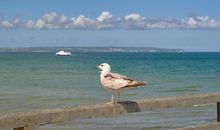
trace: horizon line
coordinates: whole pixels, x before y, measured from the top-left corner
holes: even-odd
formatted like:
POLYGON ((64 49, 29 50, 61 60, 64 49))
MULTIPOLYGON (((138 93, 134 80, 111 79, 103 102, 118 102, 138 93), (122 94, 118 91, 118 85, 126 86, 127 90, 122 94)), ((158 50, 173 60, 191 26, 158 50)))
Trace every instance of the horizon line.
MULTIPOLYGON (((154 47, 138 46, 31 46, 27 47, 23 46, 24 47, 20 46, 22 47, 0 47, 0 49, 17 49, 28 48, 26 49, 31 48, 65 48, 63 49, 68 48, 148 48, 163 49, 177 50, 181 50, 185 51, 182 53, 187 52, 208 52, 219 53, 220 51, 219 49, 219 51, 215 51, 209 50, 207 51, 203 50, 205 51, 201 50, 187 50, 179 48, 168 48, 158 47, 154 47)), ((2 52, 1 50, 0 52, 2 52)), ((6 50, 5 52, 7 52, 6 50)))

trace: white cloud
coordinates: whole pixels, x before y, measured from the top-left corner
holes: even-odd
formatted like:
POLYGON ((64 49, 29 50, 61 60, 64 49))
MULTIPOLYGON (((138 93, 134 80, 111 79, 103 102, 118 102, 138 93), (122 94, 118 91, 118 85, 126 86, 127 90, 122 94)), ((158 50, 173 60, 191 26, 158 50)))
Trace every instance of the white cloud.
POLYGON ((5 20, 1 22, 0 23, 0 27, 5 28, 12 28, 13 26, 13 24, 5 20))
POLYGON ((207 16, 197 16, 196 18, 201 21, 205 21, 204 22, 209 20, 209 17, 207 16))
POLYGON ((46 23, 44 23, 46 22, 41 19, 38 19, 35 24, 35 28, 37 29, 41 29, 45 28, 46 23))
POLYGON ((95 24, 94 20, 87 18, 83 15, 81 15, 77 18, 76 19, 74 22, 75 27, 78 28, 93 28, 93 27, 95 24))
POLYGON ((189 18, 186 22, 187 27, 190 28, 196 28, 197 24, 196 20, 193 18, 189 18))
POLYGON ((31 20, 28 20, 24 26, 27 28, 31 29, 35 28, 35 22, 31 20))
POLYGON ((151 17, 147 18, 140 15, 141 14, 134 13, 130 13, 132 14, 127 15, 124 17, 125 23, 125 28, 134 29, 143 29, 141 30, 150 29, 162 29, 173 28, 177 28, 178 26, 178 22, 175 20, 171 20, 163 18, 157 17, 151 17))
POLYGON ((49 24, 56 24, 54 23, 58 24, 65 23, 70 19, 66 18, 68 17, 62 14, 59 14, 55 12, 49 12, 51 13, 44 14, 41 19, 46 23, 49 24))
POLYGON ((217 21, 213 19, 211 19, 210 21, 209 19, 208 26, 211 28, 220 28, 220 21, 217 21))
POLYGON ((24 27, 31 29, 58 29, 65 28, 67 25, 71 20, 69 18, 62 14, 59 14, 55 12, 50 12, 45 14, 40 18, 35 21, 31 20, 28 20, 24 25, 24 27))
POLYGON ((60 23, 65 23, 69 20, 68 19, 65 15, 61 15, 59 19, 60 23))
POLYGON ((8 29, 12 28, 16 28, 20 26, 21 25, 21 21, 20 18, 17 17, 15 18, 11 21, 5 20, 0 20, 0 29, 3 28, 8 29))
POLYGON ((199 29, 220 29, 220 22, 219 20, 211 19, 207 16, 197 16, 195 17, 191 17, 187 19, 184 19, 183 22, 184 26, 183 26, 184 28, 199 29))
POLYGON ((99 16, 96 18, 98 22, 105 22, 111 19, 113 16, 110 12, 103 11, 100 16, 99 16))
POLYGON ((140 15, 141 14, 134 13, 132 13, 128 15, 123 18, 127 21, 129 21, 138 22, 145 19, 145 18, 140 15))
POLYGON ((113 18, 112 20, 113 16, 110 12, 104 11, 100 14, 101 15, 97 17, 96 20, 97 20, 96 23, 96 29, 100 29, 98 30, 105 29, 112 29, 116 27, 118 23, 117 20, 113 20, 113 18))
POLYGON ((16 17, 13 21, 13 24, 20 24, 21 21, 20 18, 16 17))
POLYGON ((123 23, 125 26, 125 28, 134 29, 143 29, 141 30, 150 29, 170 29, 174 28, 193 29, 220 29, 220 22, 219 20, 211 19, 207 16, 202 16, 190 17, 186 19, 180 20, 171 19, 155 17, 156 18, 149 18, 143 17, 139 14, 135 13, 130 13, 132 14, 127 15, 124 17, 125 23, 123 23))
POLYGON ((60 14, 56 12, 50 12, 43 15, 35 20, 31 19, 29 20, 23 21, 18 17, 17 17, 12 20, 8 20, 0 19, 0 29, 3 28, 11 29, 12 28, 16 28, 21 27, 19 28, 34 29, 76 29, 82 29, 87 30, 85 29, 96 30, 100 30, 107 29, 105 30, 114 29, 131 29, 135 30, 160 29, 220 29, 220 20, 211 18, 208 16, 198 16, 190 17, 183 19, 172 19, 160 17, 144 17, 137 13, 131 13, 122 17, 113 17, 113 16, 110 12, 104 11, 100 14, 100 15, 95 18, 89 18, 83 15, 79 15, 78 17, 70 17, 63 15, 65 14, 60 14))
POLYGON ((145 29, 146 27, 146 22, 144 21, 145 19, 145 17, 143 17, 139 14, 136 13, 132 13, 127 15, 124 17, 124 24, 125 28, 134 29, 145 29))
POLYGON ((163 29, 174 28, 178 26, 179 25, 177 25, 174 23, 169 23, 165 21, 157 21, 159 22, 148 24, 146 25, 146 29, 163 29))
POLYGON ((59 15, 55 12, 51 12, 51 13, 44 14, 42 18, 42 20, 46 22, 47 23, 52 23, 57 19, 59 19, 59 15))

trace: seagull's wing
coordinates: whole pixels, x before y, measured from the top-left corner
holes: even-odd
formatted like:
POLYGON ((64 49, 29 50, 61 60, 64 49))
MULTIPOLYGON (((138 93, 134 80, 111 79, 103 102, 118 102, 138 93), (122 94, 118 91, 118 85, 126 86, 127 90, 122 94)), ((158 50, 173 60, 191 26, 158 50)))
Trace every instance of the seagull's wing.
POLYGON ((112 77, 115 78, 122 78, 126 79, 127 77, 123 75, 116 73, 108 73, 107 75, 112 77))
POLYGON ((140 82, 130 79, 123 75, 116 73, 108 73, 108 74, 104 76, 105 80, 107 84, 106 85, 110 87, 108 88, 116 89, 127 88, 131 88, 140 86, 144 86, 146 84, 141 82, 140 82))

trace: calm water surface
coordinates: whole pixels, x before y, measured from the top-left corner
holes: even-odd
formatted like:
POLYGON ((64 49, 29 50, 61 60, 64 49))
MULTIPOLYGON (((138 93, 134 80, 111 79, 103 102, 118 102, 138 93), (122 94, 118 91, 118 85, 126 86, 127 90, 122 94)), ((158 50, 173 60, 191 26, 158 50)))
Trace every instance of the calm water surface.
MULTIPOLYGON (((100 63, 107 62, 112 66, 112 71, 123 74, 130 78, 136 79, 142 81, 148 81, 149 84, 144 87, 131 90, 122 95, 121 100, 133 100, 145 98, 173 96, 178 95, 188 95, 211 92, 220 92, 220 53, 75 53, 70 57, 56 57, 54 53, 17 53, 0 53, 0 113, 4 113, 22 111, 27 111, 37 109, 64 107, 87 104, 102 103, 109 101, 111 96, 101 85, 99 79, 99 73, 95 66, 100 63)), ((89 130, 94 129, 114 129, 161 130, 172 129, 189 125, 211 122, 216 120, 215 113, 215 104, 209 104, 206 106, 200 107, 180 108, 154 111, 152 112, 130 114, 123 116, 111 118, 104 118, 74 121, 66 124, 50 125, 44 126, 41 128, 45 130, 54 129, 60 130, 81 129, 89 130)))

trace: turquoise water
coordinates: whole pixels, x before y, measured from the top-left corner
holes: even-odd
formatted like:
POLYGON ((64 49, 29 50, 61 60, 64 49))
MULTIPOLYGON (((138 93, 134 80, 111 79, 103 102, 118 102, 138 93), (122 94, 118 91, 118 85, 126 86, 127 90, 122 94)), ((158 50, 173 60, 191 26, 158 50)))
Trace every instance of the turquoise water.
MULTIPOLYGON (((23 111, 27 111, 35 109, 54 108, 86 104, 103 103, 109 101, 111 96, 101 85, 99 79, 99 73, 95 66, 100 63, 107 62, 112 66, 112 71, 126 75, 127 77, 142 81, 147 81, 149 84, 144 87, 131 90, 121 95, 121 100, 133 100, 145 98, 160 97, 179 95, 187 95, 211 92, 216 92, 220 91, 220 53, 75 53, 70 57, 56 57, 54 53, 15 53, 0 53, 0 113, 23 111)), ((103 119, 82 120, 57 126, 45 126, 44 129, 65 129, 71 128, 80 129, 110 129, 151 129, 155 130, 160 129, 169 129, 183 126, 186 124, 196 124, 211 121, 215 121, 215 106, 211 103, 210 105, 193 109, 184 108, 174 109, 144 113, 140 114, 130 114, 126 116, 103 119), (117 123, 113 125, 111 123, 114 119, 117 123), (168 122, 166 117, 173 117, 168 122), (187 112, 190 117, 185 117, 187 112), (136 125, 130 125, 133 121, 136 125), (180 121, 179 117, 184 117, 180 121), (199 112, 197 111, 203 111, 208 113, 199 112)))

